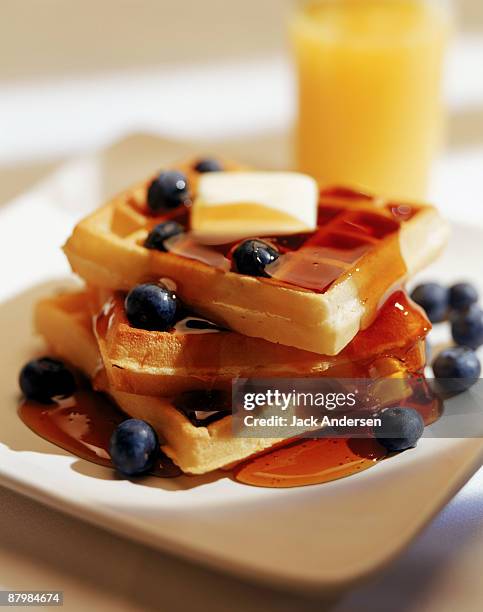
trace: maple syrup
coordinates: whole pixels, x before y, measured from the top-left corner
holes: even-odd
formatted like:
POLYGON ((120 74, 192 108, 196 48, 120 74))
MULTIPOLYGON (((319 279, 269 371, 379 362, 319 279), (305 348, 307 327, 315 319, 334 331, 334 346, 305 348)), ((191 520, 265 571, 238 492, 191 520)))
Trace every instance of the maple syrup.
MULTIPOLYGON (((353 475, 371 468, 391 454, 370 435, 363 438, 347 438, 343 437, 331 438, 324 437, 299 439, 247 460, 233 468, 233 477, 236 481, 249 485, 268 488, 290 488, 325 483, 353 475)), ((427 425, 438 419, 442 412, 442 401, 431 392, 422 374, 418 384, 413 386, 414 393, 407 399, 397 402, 402 406, 414 408, 420 413, 427 425)))
MULTIPOLYGON (((330 438, 300 439, 282 444, 270 451, 242 462, 232 470, 234 479, 245 484, 271 488, 292 487, 320 484, 355 474, 370 468, 387 456, 387 451, 372 437, 362 438, 330 438)), ((82 388, 71 397, 46 406, 33 401, 25 401, 20 404, 18 411, 20 418, 30 429, 43 438, 81 458, 103 466, 112 467, 109 452, 109 442, 114 429, 127 417, 103 394, 82 388)), ((193 424, 202 427, 229 414, 230 395, 225 392, 216 391, 208 392, 186 392, 173 400, 175 406, 186 414, 193 424), (204 415, 198 415, 200 405, 204 406, 204 415)), ((411 407, 419 411, 427 425, 435 421, 442 413, 442 401, 431 392, 422 374, 420 374, 412 396, 399 403, 404 406, 411 407)), ((162 453, 159 460, 151 474, 165 478, 172 478, 182 475, 181 470, 162 453)))
POLYGON ((235 480, 244 484, 268 488, 285 488, 321 484, 359 473, 370 468, 387 456, 387 451, 373 439, 320 438, 316 439, 301 439, 249 460, 238 466, 233 471, 233 476, 235 480))
MULTIPOLYGON (((19 405, 18 413, 22 421, 39 436, 81 458, 100 465, 112 467, 109 452, 109 442, 114 429, 127 418, 114 404, 101 394, 87 389, 78 391, 71 397, 51 405, 45 405, 32 401, 25 401, 19 405)), ((161 454, 159 461, 152 471, 153 475, 165 478, 171 478, 181 475, 181 470, 172 463, 170 459, 161 454)))

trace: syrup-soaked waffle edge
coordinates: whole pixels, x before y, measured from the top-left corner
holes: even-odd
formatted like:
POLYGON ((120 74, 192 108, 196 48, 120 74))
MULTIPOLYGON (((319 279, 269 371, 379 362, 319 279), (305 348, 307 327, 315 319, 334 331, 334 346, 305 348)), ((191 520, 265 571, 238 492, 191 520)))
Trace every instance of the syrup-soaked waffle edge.
MULTIPOLYGON (((91 290, 92 295, 97 297, 94 328, 110 387, 122 392, 144 395, 165 396, 192 390, 231 389, 232 378, 302 378, 326 376, 359 378, 369 375, 365 364, 383 355, 390 355, 403 360, 416 342, 423 339, 430 327, 426 317, 416 308, 410 310, 410 316, 403 316, 395 308, 396 322, 391 318, 393 329, 381 339, 373 340, 380 325, 375 321, 376 331, 366 329, 337 357, 324 356, 241 335, 230 331, 202 334, 183 334, 142 330, 130 326, 125 315, 122 296, 111 292, 91 290)), ((414 370, 424 366, 424 356, 416 353, 409 356, 414 364, 414 370)), ((400 299, 404 304, 410 301, 401 293, 397 293, 388 300, 400 299)), ((385 305, 381 311, 380 316, 391 306, 385 305)))

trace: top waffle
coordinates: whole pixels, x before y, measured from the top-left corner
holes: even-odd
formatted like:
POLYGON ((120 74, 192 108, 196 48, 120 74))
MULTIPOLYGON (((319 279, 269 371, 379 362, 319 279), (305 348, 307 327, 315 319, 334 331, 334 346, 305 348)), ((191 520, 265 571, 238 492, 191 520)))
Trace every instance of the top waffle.
MULTIPOLYGON (((189 208, 182 206, 161 215, 152 215, 146 204, 147 182, 124 193, 79 223, 65 246, 65 252, 73 269, 90 284, 109 289, 126 290, 141 282, 169 277, 176 285, 176 290, 181 300, 212 320, 242 334, 322 354, 337 355, 358 332, 371 324, 385 298, 393 288, 432 260, 445 244, 448 229, 434 207, 422 205, 407 205, 387 201, 346 189, 329 189, 321 191, 318 212, 318 226, 316 232, 262 237, 277 248, 281 255, 269 271, 270 278, 246 276, 232 271, 231 254, 236 244, 232 243, 214 247, 196 244, 189 232, 190 219, 189 208), (151 228, 166 219, 174 219, 187 229, 173 244, 169 252, 151 251, 143 245, 151 228)), ((189 163, 177 167, 186 172, 192 192, 196 193, 197 176, 189 163)))

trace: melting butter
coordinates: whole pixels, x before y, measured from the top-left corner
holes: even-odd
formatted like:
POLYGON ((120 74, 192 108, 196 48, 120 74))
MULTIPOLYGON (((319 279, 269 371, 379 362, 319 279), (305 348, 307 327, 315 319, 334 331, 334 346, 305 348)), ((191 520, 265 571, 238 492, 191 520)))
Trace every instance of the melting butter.
POLYGON ((302 232, 315 231, 317 223, 318 187, 316 181, 307 175, 291 172, 215 172, 202 175, 198 185, 198 194, 191 211, 191 228, 194 238, 199 242, 206 244, 220 244, 244 238, 271 235, 281 235, 302 232))

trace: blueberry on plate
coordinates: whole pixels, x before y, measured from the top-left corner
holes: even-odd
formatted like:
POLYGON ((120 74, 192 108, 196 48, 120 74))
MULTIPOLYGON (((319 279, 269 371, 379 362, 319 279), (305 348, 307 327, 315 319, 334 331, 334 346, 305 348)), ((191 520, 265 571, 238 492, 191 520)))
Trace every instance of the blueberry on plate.
POLYGON ((182 225, 174 221, 167 221, 157 225, 152 229, 147 238, 144 246, 147 248, 162 251, 166 251, 164 244, 166 240, 176 235, 183 233, 184 229, 182 225))
POLYGON ((177 308, 177 299, 175 293, 161 284, 157 284, 146 283, 137 286, 130 291, 125 300, 125 305, 126 315, 130 324, 134 327, 152 331, 165 331, 173 325, 175 319, 177 308))
POLYGON ((19 376, 19 385, 26 398, 47 404, 51 403, 55 397, 67 397, 73 394, 76 389, 76 384, 75 379, 71 371, 67 368, 63 362, 49 357, 42 357, 44 358, 35 359, 27 363, 22 369, 19 376))
POLYGON ((477 302, 479 298, 478 292, 472 283, 462 282, 464 283, 457 283, 450 287, 449 292, 449 305, 453 310, 464 311, 477 302))
POLYGON ((198 161, 194 167, 195 170, 200 173, 216 172, 223 171, 223 167, 219 161, 215 159, 211 158, 207 158, 198 161))
POLYGON ((465 391, 475 384, 480 376, 481 372, 481 365, 479 360, 474 351, 466 347, 452 347, 442 351, 434 361, 432 366, 435 377, 440 388, 447 393, 460 393, 465 391))
POLYGON ((255 239, 250 239, 239 244, 233 252, 233 261, 235 271, 242 274, 253 276, 268 277, 268 275, 265 271, 266 266, 272 263, 278 259, 279 255, 278 251, 272 246, 265 242, 255 239))
POLYGON ((117 426, 110 439, 109 451, 114 467, 122 474, 129 476, 133 476, 145 474, 153 468, 160 451, 158 438, 154 429, 146 421, 135 419, 128 419, 117 426))
POLYGON ((420 414, 412 408, 400 407, 385 408, 374 416, 381 420, 381 424, 374 428, 374 435, 378 442, 390 452, 399 452, 416 446, 418 441, 422 435, 424 430, 424 422, 420 414))
POLYGON ((451 325, 452 335, 453 339, 457 345, 468 347, 477 350, 483 343, 483 310, 476 305, 467 310, 468 311, 459 313, 452 318, 451 325))
POLYGON ((155 213, 164 209, 172 209, 188 202, 189 198, 189 191, 187 179, 185 175, 177 171, 166 171, 159 174, 151 183, 148 189, 147 200, 149 208, 155 213))
POLYGON ((434 323, 443 321, 446 317, 449 301, 449 291, 438 283, 425 283, 417 286, 411 294, 411 298, 424 309, 430 321, 434 323))

